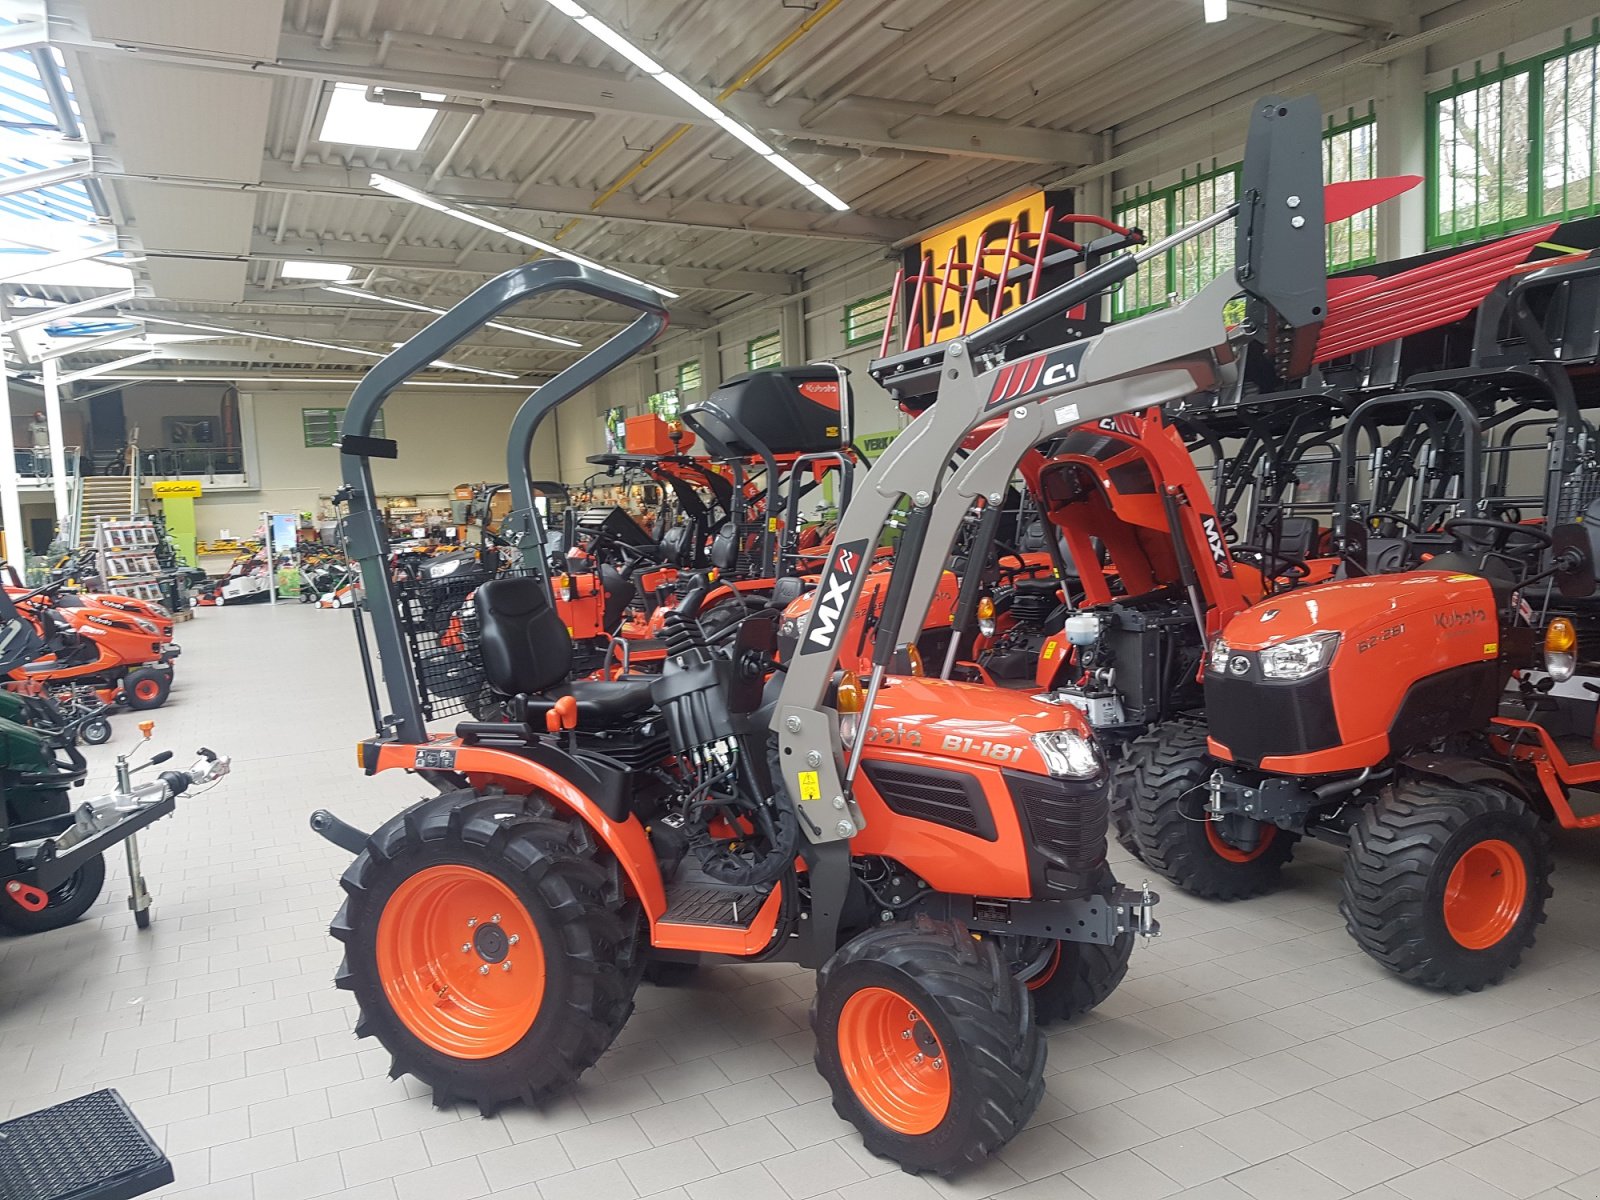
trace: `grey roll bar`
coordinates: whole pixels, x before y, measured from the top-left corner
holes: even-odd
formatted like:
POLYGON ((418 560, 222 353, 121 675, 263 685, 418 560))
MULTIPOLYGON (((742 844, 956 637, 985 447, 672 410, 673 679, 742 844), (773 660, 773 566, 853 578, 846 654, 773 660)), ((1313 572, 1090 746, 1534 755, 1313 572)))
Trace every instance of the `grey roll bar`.
POLYGON ((515 413, 508 439, 508 478, 513 504, 503 529, 525 557, 536 546, 535 569, 547 576, 543 546, 537 544, 530 453, 535 432, 550 411, 652 343, 665 329, 669 318, 658 297, 643 285, 566 260, 549 258, 521 266, 488 281, 375 365, 357 385, 344 414, 339 449, 348 512, 345 521, 347 554, 358 563, 368 610, 382 665, 390 713, 380 720, 380 736, 388 725, 399 740, 419 745, 428 739, 415 674, 405 647, 387 562, 390 542, 376 510, 370 458, 397 456, 395 442, 370 436, 376 417, 395 389, 507 309, 534 296, 562 290, 582 293, 636 310, 640 315, 620 332, 533 391, 515 413))
MULTIPOLYGON (((1252 111, 1240 203, 1138 253, 1107 262, 975 332, 945 344, 938 396, 880 455, 839 522, 819 587, 782 683, 774 713, 782 784, 801 817, 801 828, 812 843, 849 839, 864 823, 849 787, 855 753, 844 759, 837 712, 824 703, 848 617, 856 607, 884 523, 903 500, 913 505, 906 529, 922 552, 910 553, 903 537, 883 609, 880 637, 920 627, 964 515, 978 498, 996 505, 1024 452, 1071 427, 1158 405, 1213 385, 1232 354, 1223 309, 1241 290, 1248 298, 1249 319, 1284 366, 1306 360, 1327 307, 1319 110, 1313 96, 1291 101, 1265 98, 1252 111), (1182 304, 1004 364, 991 357, 1008 334, 1028 328, 1125 279, 1142 262, 1230 218, 1235 219, 1236 266, 1182 304), (952 454, 980 424, 999 418, 999 428, 951 471, 952 454)), ((865 739, 887 656, 875 655, 856 746, 865 739)))

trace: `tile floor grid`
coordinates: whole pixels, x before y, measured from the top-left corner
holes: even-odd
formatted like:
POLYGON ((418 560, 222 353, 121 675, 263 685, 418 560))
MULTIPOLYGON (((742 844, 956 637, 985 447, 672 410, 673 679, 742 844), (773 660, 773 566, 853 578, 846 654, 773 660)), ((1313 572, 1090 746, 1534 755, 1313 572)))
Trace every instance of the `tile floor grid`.
MULTIPOLYGON (((953 1181, 908 1176, 870 1155, 835 1113, 811 1064, 810 973, 782 964, 704 970, 689 986, 640 989, 636 1016, 572 1095, 539 1111, 516 1106, 486 1121, 464 1108, 436 1111, 415 1079, 388 1080, 385 1051, 352 1035, 353 1002, 330 984, 339 952, 326 933, 346 856, 308 831, 307 814, 323 805, 368 828, 422 793, 405 775, 361 777, 351 749, 369 727, 348 614, 285 606, 206 611, 179 629, 178 687, 157 717, 156 744, 186 754, 202 743, 234 756, 234 775, 141 837, 155 904, 153 928, 138 933, 123 906, 126 872, 114 856, 105 896, 78 926, 33 938, 0 938, 0 1118, 108 1085, 119 1088, 174 1160, 178 1183, 159 1194, 199 1200, 283 1200, 335 1195, 358 1200, 633 1200, 1074 1200, 1343 1198, 1371 1200, 1600 1199, 1600 838, 1559 837, 1556 894, 1537 946, 1507 983, 1476 995, 1447 998, 1397 982, 1353 947, 1336 912, 1338 853, 1302 844, 1277 894, 1233 905, 1202 902, 1164 889, 1161 939, 1136 949, 1126 983, 1094 1014, 1051 1033, 1046 1096, 1028 1129, 986 1167, 953 1181)), ((121 715, 112 747, 91 750, 93 790, 109 784, 112 752, 134 737, 132 717, 121 715)), ((1142 869, 1116 852, 1125 882, 1139 883, 1142 869)))

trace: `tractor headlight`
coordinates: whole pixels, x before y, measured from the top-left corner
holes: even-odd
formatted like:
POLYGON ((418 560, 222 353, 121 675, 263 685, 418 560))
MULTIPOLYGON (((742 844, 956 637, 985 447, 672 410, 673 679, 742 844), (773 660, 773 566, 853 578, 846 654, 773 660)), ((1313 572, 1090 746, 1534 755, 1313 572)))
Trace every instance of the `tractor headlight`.
POLYGON ((987 637, 993 637, 996 631, 996 607, 993 598, 986 595, 979 599, 976 610, 977 624, 981 635, 987 637))
POLYGON ((1566 617, 1557 617, 1550 622, 1544 638, 1543 655, 1545 670, 1556 682, 1563 682, 1571 678, 1575 671, 1577 659, 1577 637, 1574 623, 1566 617))
POLYGON ((1207 665, 1210 673, 1220 675, 1226 672, 1230 654, 1230 648, 1227 642, 1219 635, 1211 640, 1207 665))
POLYGON ((159 628, 154 622, 141 618, 136 617, 131 618, 136 626, 148 635, 155 635, 159 633, 159 628))
POLYGON ((1065 729, 1034 734, 1031 738, 1032 744, 1042 757, 1049 772, 1053 777, 1083 779, 1098 775, 1105 767, 1098 749, 1089 737, 1075 730, 1065 729))
POLYGON ((1339 633, 1320 633, 1293 639, 1259 651, 1258 658, 1263 676, 1271 680, 1296 681, 1311 677, 1326 669, 1329 664, 1340 637, 1339 633))
POLYGON ((453 559, 432 564, 427 569, 427 573, 430 579, 442 579, 447 577, 459 570, 463 563, 463 559, 453 559))

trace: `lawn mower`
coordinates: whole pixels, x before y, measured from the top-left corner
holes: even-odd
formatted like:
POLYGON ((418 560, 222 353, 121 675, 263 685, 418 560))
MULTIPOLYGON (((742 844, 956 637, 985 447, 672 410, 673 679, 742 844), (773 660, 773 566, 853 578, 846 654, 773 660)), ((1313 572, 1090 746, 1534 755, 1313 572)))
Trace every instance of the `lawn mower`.
POLYGON ((411 769, 439 791, 366 835, 319 811, 312 826, 355 855, 331 931, 346 953, 336 981, 359 1001, 358 1034, 375 1037, 442 1102, 466 1099, 484 1110, 559 1093, 599 1058, 628 1018, 639 973, 651 957, 705 954, 723 962, 787 959, 820 968, 812 1018, 819 1069, 869 1149, 915 1171, 954 1172, 989 1157, 1023 1127, 1042 1093, 1045 1046, 1037 1022, 1082 1010, 1117 984, 1134 934, 1153 930, 1153 895, 1120 887, 1106 864, 1106 771, 1080 711, 997 688, 890 673, 906 630, 917 630, 974 500, 997 502, 1021 457, 1063 428, 1149 407, 1213 383, 1234 359, 1233 343, 1255 335, 1303 372, 1323 310, 1320 112, 1309 98, 1255 106, 1240 203, 1136 254, 1115 258, 939 349, 940 397, 881 455, 842 513, 818 593, 786 670, 775 673, 776 612, 750 613, 721 653, 696 628, 701 586, 667 620, 668 659, 659 679, 569 681, 567 635, 551 600, 526 464, 536 428, 559 403, 653 342, 667 318, 648 290, 568 261, 544 259, 494 279, 371 369, 350 399, 341 450, 351 554, 361 565, 383 677, 367 672, 376 733, 359 745, 365 770, 411 769), (512 538, 530 569, 480 586, 476 605, 484 675, 513 718, 430 734, 416 686, 415 657, 393 603, 369 460, 398 454, 396 443, 370 435, 385 398, 408 377, 516 302, 565 287, 639 310, 635 323, 542 386, 516 413, 508 442, 512 538), (1237 270, 1181 305, 1051 349, 1017 341, 1131 275, 1140 263, 1237 216, 1237 270), (886 521, 908 506, 865 683, 837 669, 841 638, 886 521), (1003 425, 952 472, 950 462, 973 428, 999 414, 1003 425), (1222 310, 1243 289, 1253 320, 1230 334, 1222 310))
POLYGON ((82 685, 92 686, 103 703, 116 703, 138 711, 156 708, 167 702, 174 676, 173 664, 182 649, 170 639, 172 624, 115 609, 96 606, 66 607, 57 602, 66 585, 52 582, 29 592, 6 596, 9 604, 30 621, 43 640, 39 658, 11 669, 9 677, 24 689, 37 692, 82 685))
MULTIPOLYGON (((1347 848, 1340 905, 1352 935, 1367 953, 1408 980, 1445 991, 1477 990, 1506 976, 1533 941, 1551 890, 1546 821, 1572 828, 1600 825, 1593 808, 1597 684, 1581 677, 1576 624, 1594 611, 1597 473, 1576 387, 1600 360, 1600 260, 1579 258, 1510 273, 1482 305, 1470 363, 1411 376, 1405 390, 1365 401, 1350 414, 1340 457, 1344 491, 1332 537, 1343 578, 1288 590, 1235 615, 1209 644, 1204 678, 1205 722, 1170 723, 1134 745, 1130 793, 1134 836, 1146 862, 1192 893, 1226 899, 1270 889, 1297 838, 1308 835, 1347 848), (1355 491, 1355 440, 1375 406, 1437 425, 1431 440, 1455 439, 1447 489, 1404 514, 1364 506, 1355 491), (1545 494, 1522 498, 1485 492, 1487 431, 1531 407, 1554 412, 1545 494), (1545 511, 1530 523, 1522 503, 1545 511)), ((1390 482, 1376 458, 1371 473, 1378 489, 1390 482)))
MULTIPOLYGON (((112 793, 74 802, 71 791, 83 782, 87 764, 76 748, 72 722, 59 729, 33 728, 0 716, 0 928, 16 933, 42 932, 73 923, 94 904, 105 882, 104 851, 121 842, 126 848, 131 884, 129 906, 140 929, 149 925, 151 898, 142 875, 136 838, 138 830, 174 810, 176 798, 194 786, 211 783, 227 773, 229 761, 203 749, 197 762, 187 771, 164 771, 153 782, 133 784, 133 774, 171 759, 168 750, 135 767, 127 754, 117 757, 118 788, 112 793)), ((4 595, 0 598, 0 670, 12 668, 42 650, 42 637, 4 595)), ((34 710, 33 702, 12 697, 2 702, 19 714, 34 710)), ((153 722, 142 722, 140 747, 148 740, 153 722)))

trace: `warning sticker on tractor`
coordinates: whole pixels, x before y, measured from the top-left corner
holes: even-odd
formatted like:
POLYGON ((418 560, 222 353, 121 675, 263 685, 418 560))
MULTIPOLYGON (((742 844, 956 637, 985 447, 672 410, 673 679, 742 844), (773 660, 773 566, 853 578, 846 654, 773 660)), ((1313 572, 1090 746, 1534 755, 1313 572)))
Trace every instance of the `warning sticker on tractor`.
POLYGON ((1483 652, 1485 656, 1494 655, 1498 653, 1498 642, 1492 642, 1490 643, 1485 643, 1483 647, 1483 652))
POLYGON ((799 772, 798 779, 801 801, 814 801, 820 799, 820 785, 818 772, 813 771, 799 772))
POLYGON ((1046 642, 1043 648, 1041 656, 1045 659, 1050 659, 1054 657, 1056 650, 1056 643, 1052 640, 1046 642))

